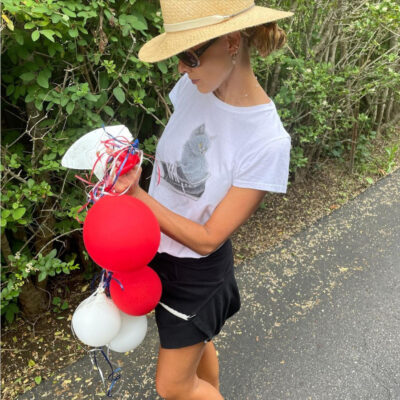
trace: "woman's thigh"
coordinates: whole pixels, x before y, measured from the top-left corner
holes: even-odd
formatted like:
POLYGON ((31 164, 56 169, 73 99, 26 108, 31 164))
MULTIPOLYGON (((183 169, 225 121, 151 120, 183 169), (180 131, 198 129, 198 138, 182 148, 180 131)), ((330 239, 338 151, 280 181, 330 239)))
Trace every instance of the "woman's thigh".
POLYGON ((187 388, 190 389, 196 382, 197 378, 196 374, 197 368, 203 353, 206 345, 203 341, 194 345, 176 349, 167 349, 160 347, 159 351, 156 376, 156 384, 158 393, 164 397, 173 396, 174 393, 178 393, 187 388))

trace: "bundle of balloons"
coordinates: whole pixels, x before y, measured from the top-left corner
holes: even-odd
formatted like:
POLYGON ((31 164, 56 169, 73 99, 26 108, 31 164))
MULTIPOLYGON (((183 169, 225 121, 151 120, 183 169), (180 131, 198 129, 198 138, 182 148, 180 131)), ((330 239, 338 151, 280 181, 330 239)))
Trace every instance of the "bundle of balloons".
POLYGON ((155 308, 161 297, 162 288, 160 279, 154 270, 146 265, 153 258, 158 248, 160 240, 160 228, 154 215, 148 207, 141 201, 128 195, 120 196, 103 196, 90 209, 86 217, 83 227, 83 238, 86 249, 93 260, 104 269, 106 279, 102 281, 97 291, 79 305, 72 317, 72 325, 77 338, 87 345, 96 347, 105 345, 112 350, 119 352, 125 352, 135 349, 143 340, 147 330, 147 320, 145 315, 155 308), (103 281, 109 284, 104 286, 103 281), (106 296, 108 291, 111 297, 106 296))
MULTIPOLYGON (((132 136, 124 125, 99 128, 83 136, 69 148, 62 160, 63 167, 75 169, 91 169, 91 174, 86 180, 76 176, 91 187, 88 197, 88 201, 80 210, 92 204, 83 223, 83 238, 86 249, 91 258, 103 269, 101 282, 97 289, 77 307, 73 315, 71 324, 73 332, 80 341, 89 346, 95 347, 92 351, 100 350, 113 370, 111 363, 101 348, 107 345, 107 351, 126 352, 134 349, 142 343, 147 331, 147 314, 155 308, 161 298, 162 284, 156 272, 147 265, 156 254, 160 241, 160 228, 156 218, 150 209, 141 201, 129 195, 116 193, 113 189, 118 178, 143 161, 143 154, 138 148, 138 140, 132 141, 132 136), (98 178, 98 182, 92 183, 91 179, 94 174, 98 178)), ((107 393, 110 397, 111 388, 119 377, 112 377, 119 368, 111 373, 112 383, 107 393)), ((103 373, 98 368, 104 384, 103 373)))

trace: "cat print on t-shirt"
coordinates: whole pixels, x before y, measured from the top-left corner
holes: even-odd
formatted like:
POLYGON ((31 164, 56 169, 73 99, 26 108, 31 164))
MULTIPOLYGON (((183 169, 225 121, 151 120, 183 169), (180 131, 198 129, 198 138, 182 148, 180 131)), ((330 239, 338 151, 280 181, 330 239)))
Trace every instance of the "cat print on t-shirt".
POLYGON ((161 181, 168 185, 174 190, 181 194, 196 200, 200 198, 204 192, 206 182, 210 175, 208 171, 208 166, 205 154, 210 145, 210 139, 205 130, 205 126, 203 123, 193 131, 185 144, 184 143, 181 159, 172 163, 160 160, 161 168, 161 181))

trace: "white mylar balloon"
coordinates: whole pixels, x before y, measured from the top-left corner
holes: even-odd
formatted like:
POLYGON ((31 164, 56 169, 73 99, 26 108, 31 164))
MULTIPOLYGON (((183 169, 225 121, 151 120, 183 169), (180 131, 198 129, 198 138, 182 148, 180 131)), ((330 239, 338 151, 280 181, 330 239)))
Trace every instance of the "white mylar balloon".
POLYGON ((76 169, 91 170, 97 161, 94 172, 98 179, 102 179, 104 175, 106 167, 106 161, 109 155, 105 152, 106 148, 102 142, 113 137, 126 139, 130 142, 134 139, 127 127, 123 125, 117 125, 113 126, 108 126, 94 130, 86 134, 73 143, 64 155, 61 162, 61 165, 67 168, 76 169), (100 159, 98 160, 99 155, 100 153, 100 159))
POLYGON ((111 342, 107 344, 110 349, 117 352, 126 352, 134 349, 139 346, 142 342, 146 335, 147 329, 147 319, 146 315, 139 316, 135 316, 129 315, 125 313, 120 310, 121 320, 121 328, 117 335, 113 338, 111 342))
POLYGON ((121 317, 118 309, 111 299, 107 297, 104 291, 98 291, 79 304, 72 317, 72 326, 75 333, 79 340, 85 344, 94 347, 103 346, 110 342, 111 339, 117 335, 121 327, 121 317))

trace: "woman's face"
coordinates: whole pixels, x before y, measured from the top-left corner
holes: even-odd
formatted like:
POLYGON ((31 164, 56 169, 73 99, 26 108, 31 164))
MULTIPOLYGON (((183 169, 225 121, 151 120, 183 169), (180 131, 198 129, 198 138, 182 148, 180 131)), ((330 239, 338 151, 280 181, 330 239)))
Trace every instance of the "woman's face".
MULTIPOLYGON (((186 73, 201 93, 207 93, 216 90, 229 75, 233 68, 231 57, 232 49, 232 40, 226 35, 220 37, 206 49, 204 53, 199 57, 201 66, 192 68, 186 65, 179 59, 178 69, 181 74, 186 73)), ((191 48, 191 50, 196 50, 204 45, 207 42, 204 42, 191 48)))

